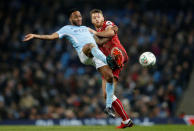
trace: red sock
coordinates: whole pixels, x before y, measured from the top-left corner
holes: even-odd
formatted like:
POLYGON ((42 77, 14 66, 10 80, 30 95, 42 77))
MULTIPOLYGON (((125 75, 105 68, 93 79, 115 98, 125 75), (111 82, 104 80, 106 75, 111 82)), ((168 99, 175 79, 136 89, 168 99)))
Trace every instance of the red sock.
POLYGON ((128 119, 129 119, 129 118, 123 107, 123 106, 120 100, 117 98, 114 102, 113 100, 112 106, 115 111, 116 113, 117 111, 117 113, 122 119, 124 121, 128 119))

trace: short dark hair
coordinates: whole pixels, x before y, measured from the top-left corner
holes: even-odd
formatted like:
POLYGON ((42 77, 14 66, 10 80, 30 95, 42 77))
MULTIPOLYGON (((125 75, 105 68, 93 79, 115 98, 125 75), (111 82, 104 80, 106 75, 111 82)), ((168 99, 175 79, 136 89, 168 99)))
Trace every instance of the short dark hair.
POLYGON ((97 9, 92 9, 90 12, 90 16, 91 18, 92 14, 97 13, 103 14, 102 11, 103 10, 97 9))
POLYGON ((73 9, 68 10, 67 14, 68 18, 70 18, 72 13, 76 11, 80 11, 76 8, 71 8, 73 9))

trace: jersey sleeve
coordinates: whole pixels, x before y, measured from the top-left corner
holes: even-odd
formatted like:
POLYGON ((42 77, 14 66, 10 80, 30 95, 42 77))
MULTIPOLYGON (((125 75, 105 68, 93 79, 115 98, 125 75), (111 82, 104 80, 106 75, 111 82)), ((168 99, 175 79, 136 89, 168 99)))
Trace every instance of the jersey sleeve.
POLYGON ((106 21, 105 24, 105 29, 110 26, 114 26, 115 24, 114 23, 110 21, 106 21))
POLYGON ((94 36, 94 34, 90 32, 90 33, 92 36, 93 38, 94 36))
POLYGON ((60 39, 67 35, 69 31, 70 30, 66 27, 68 26, 65 26, 63 27, 56 32, 59 36, 60 39))

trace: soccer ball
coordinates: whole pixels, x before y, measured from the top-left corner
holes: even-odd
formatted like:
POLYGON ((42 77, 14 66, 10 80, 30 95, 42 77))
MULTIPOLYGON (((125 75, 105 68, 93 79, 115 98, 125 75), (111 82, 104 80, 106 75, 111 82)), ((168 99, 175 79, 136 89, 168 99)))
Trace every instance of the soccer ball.
POLYGON ((156 61, 156 58, 154 54, 150 52, 145 52, 141 54, 139 58, 139 63, 144 67, 151 66, 155 65, 156 61))

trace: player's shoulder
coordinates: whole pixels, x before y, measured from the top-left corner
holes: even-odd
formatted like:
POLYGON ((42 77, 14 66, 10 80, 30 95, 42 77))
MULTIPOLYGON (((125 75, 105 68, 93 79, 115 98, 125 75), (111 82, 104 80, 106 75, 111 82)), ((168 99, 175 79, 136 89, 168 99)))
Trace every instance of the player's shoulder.
POLYGON ((61 28, 63 29, 67 29, 71 28, 71 25, 65 25, 61 28))
POLYGON ((82 28, 82 29, 85 28, 89 28, 85 26, 80 26, 70 25, 66 25, 62 27, 64 28, 62 29, 71 30, 82 28))
POLYGON ((89 27, 83 25, 79 27, 85 28, 87 28, 89 27))
POLYGON ((82 28, 89 28, 86 26, 82 25, 80 26, 70 25, 70 28, 78 28, 76 29, 80 28, 84 29, 82 28))
POLYGON ((108 21, 104 21, 104 25, 107 26, 114 25, 114 22, 107 20, 108 21))

